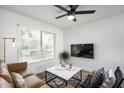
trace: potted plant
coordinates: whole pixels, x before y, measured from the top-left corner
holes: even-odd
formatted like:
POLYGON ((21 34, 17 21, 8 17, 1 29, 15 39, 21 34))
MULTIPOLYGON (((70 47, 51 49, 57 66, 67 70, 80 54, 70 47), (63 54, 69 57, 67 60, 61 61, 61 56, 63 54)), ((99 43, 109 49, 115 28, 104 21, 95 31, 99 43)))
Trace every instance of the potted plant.
POLYGON ((66 51, 62 52, 61 52, 59 56, 60 59, 60 63, 62 67, 66 67, 64 66, 68 63, 66 63, 68 59, 69 61, 70 55, 67 51, 66 51))

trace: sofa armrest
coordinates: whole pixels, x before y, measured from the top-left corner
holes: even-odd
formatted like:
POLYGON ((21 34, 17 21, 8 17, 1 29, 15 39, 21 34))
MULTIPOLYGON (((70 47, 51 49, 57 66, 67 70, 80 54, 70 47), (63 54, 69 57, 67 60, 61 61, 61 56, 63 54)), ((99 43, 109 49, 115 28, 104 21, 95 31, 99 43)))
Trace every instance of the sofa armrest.
POLYGON ((26 70, 27 68, 27 62, 22 62, 20 63, 15 63, 7 64, 8 66, 9 71, 12 72, 17 72, 22 70, 26 70))
POLYGON ((0 59, 0 62, 4 62, 4 61, 0 59))

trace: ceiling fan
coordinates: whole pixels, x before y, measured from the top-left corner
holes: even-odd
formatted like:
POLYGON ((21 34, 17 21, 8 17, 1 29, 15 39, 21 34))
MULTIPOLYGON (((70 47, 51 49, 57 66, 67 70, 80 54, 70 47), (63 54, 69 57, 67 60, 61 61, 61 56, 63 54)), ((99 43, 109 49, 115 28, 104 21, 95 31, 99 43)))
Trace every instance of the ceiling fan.
POLYGON ((87 14, 91 14, 95 13, 96 10, 88 10, 80 11, 76 11, 79 6, 80 5, 69 5, 67 6, 71 9, 68 10, 62 6, 60 5, 53 5, 56 7, 66 12, 66 13, 55 18, 57 19, 61 18, 65 16, 67 16, 67 19, 73 21, 73 22, 77 21, 76 16, 74 15, 87 14))

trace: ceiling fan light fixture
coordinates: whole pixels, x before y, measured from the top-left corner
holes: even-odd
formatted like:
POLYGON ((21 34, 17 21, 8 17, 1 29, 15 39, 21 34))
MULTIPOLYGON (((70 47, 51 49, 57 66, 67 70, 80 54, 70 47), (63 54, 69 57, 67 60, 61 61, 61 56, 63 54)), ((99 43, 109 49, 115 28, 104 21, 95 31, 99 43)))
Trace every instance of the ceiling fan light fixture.
POLYGON ((56 5, 54 6, 60 9, 65 12, 67 13, 62 15, 61 15, 55 18, 58 19, 66 16, 67 18, 67 20, 75 22, 77 21, 76 16, 76 15, 87 14, 94 14, 96 10, 89 10, 77 11, 77 7, 78 9, 79 5, 69 5, 67 6, 71 9, 67 9, 60 5, 56 5))
POLYGON ((67 18, 67 19, 71 21, 76 17, 73 15, 68 15, 67 18))

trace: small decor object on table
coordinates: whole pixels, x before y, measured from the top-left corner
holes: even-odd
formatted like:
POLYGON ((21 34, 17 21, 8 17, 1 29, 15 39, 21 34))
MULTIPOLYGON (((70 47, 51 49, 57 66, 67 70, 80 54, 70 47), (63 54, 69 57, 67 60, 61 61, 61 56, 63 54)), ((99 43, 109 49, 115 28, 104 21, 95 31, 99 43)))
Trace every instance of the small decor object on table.
POLYGON ((72 69, 72 64, 69 64, 69 69, 72 69))
POLYGON ((68 61, 70 57, 70 55, 67 51, 63 51, 65 52, 60 53, 59 57, 60 59, 60 63, 62 67, 65 67, 67 63, 67 59, 68 61))
POLYGON ((61 67, 66 67, 66 63, 63 61, 59 64, 61 64, 61 67))

